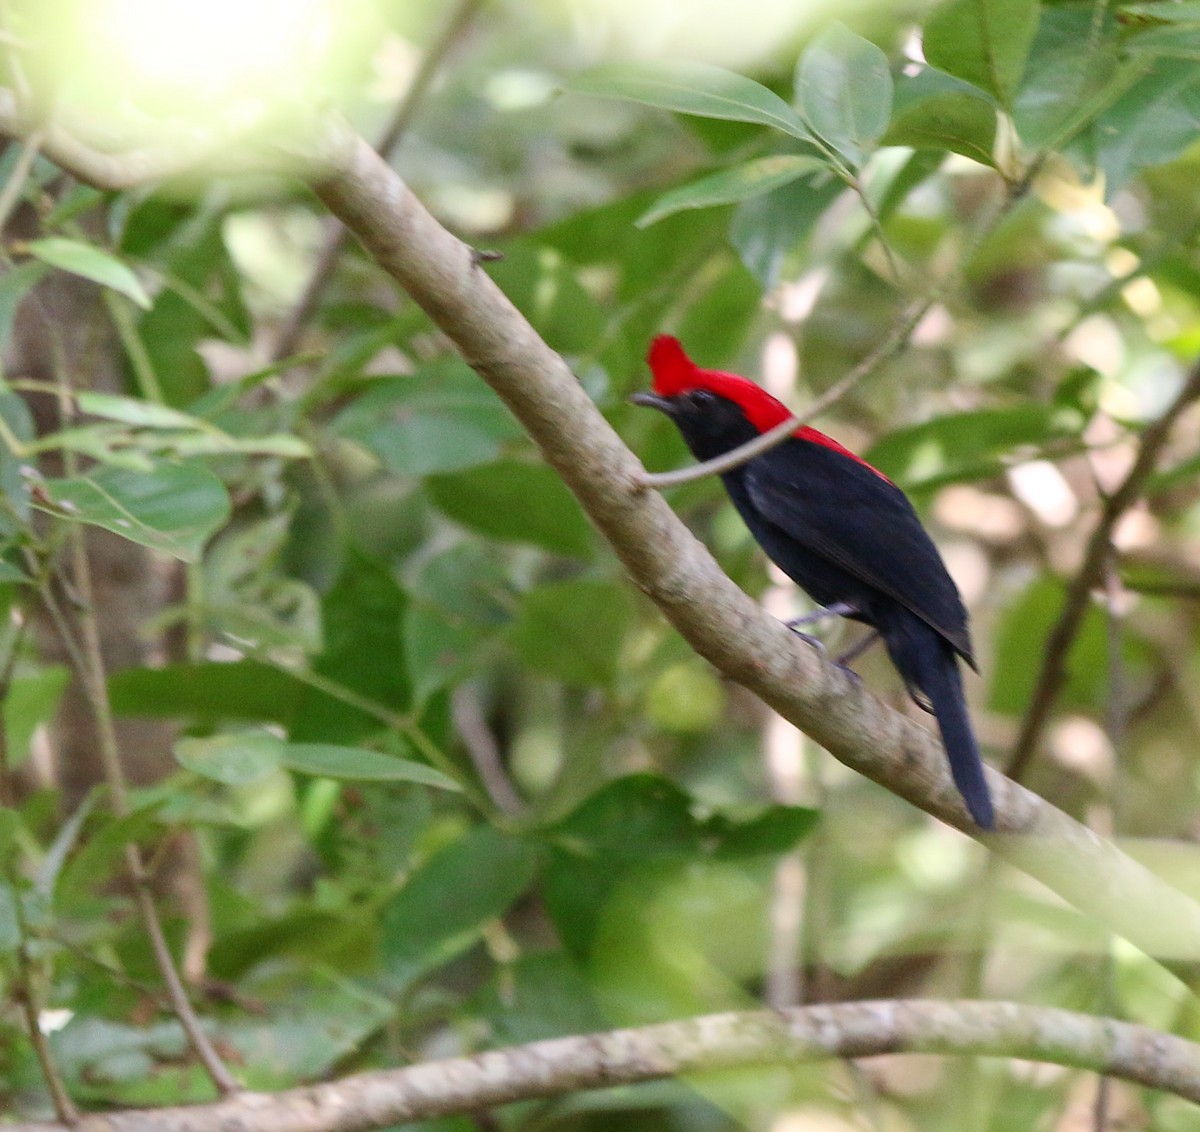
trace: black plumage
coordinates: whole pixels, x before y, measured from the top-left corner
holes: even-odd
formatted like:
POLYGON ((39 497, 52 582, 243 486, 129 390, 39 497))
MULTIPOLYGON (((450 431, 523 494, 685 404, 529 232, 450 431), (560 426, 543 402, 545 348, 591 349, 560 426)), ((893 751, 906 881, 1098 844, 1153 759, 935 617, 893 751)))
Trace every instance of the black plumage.
MULTIPOLYGON (((956 785, 977 825, 990 830, 995 822, 978 746, 968 719, 957 658, 975 667, 965 608, 936 548, 904 493, 886 477, 818 431, 805 427, 779 445, 722 476, 725 487, 748 528, 770 558, 821 606, 852 610, 847 615, 876 629, 913 697, 936 716, 956 785)), ((634 401, 660 409, 672 418, 695 457, 703 461, 725 453, 787 418, 787 410, 762 389, 741 377, 695 368, 680 351, 662 347, 674 339, 657 339, 652 355, 656 394, 636 394, 634 401)))

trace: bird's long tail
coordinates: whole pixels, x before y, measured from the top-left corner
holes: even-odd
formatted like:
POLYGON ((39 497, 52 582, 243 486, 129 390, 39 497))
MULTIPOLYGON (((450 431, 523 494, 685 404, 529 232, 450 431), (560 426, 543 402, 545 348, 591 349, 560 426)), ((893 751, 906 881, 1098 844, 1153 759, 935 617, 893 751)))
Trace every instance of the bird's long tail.
POLYGON ((967 712, 957 656, 950 645, 928 626, 909 615, 898 632, 884 630, 884 636, 893 661, 910 688, 920 689, 931 703, 948 757, 954 782, 976 824, 986 830, 994 829, 994 811, 984 772, 982 761, 967 712))

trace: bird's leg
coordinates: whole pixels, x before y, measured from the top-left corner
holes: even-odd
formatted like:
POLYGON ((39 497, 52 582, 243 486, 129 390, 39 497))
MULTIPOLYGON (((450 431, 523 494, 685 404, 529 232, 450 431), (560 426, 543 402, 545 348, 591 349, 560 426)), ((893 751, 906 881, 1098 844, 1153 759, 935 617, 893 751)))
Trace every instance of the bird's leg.
MULTIPOLYGON (((786 621, 787 627, 795 631, 797 626, 815 623, 836 616, 851 616, 858 612, 857 607, 845 602, 836 602, 827 606, 819 608, 809 614, 786 621)), ((804 633, 797 633, 804 638, 804 633)))
POLYGON ((880 639, 882 634, 874 629, 835 660, 840 667, 846 667, 866 651, 880 639))
POLYGON ((858 612, 855 606, 845 602, 836 602, 824 607, 820 607, 806 615, 786 621, 785 625, 800 638, 823 654, 828 652, 823 640, 800 631, 798 626, 815 623, 836 616, 850 616, 858 612))

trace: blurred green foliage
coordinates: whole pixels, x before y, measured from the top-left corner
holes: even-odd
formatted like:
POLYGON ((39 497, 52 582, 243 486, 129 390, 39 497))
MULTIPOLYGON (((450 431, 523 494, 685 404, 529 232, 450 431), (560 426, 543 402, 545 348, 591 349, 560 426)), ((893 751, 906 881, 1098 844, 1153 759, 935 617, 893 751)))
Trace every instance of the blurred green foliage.
MULTIPOLYGON (((81 1103, 156 1105, 212 1095, 159 999, 148 947, 118 879, 126 841, 155 849, 183 830, 198 840, 213 928, 202 1008, 246 1085, 266 1089, 399 1061, 757 1002, 782 972, 809 998, 979 994, 1107 1012, 1199 1036, 1185 990, 979 849, 772 726, 763 709, 700 663, 642 597, 501 405, 419 312, 348 248, 304 331, 302 358, 262 363, 317 248, 317 204, 290 185, 208 187, 194 199, 49 191, 53 170, 42 160, 18 190, 41 211, 43 238, 8 246, 0 289, 0 337, 9 338, 16 303, 52 268, 104 286, 128 356, 124 396, 78 397, 62 430, 36 440, 16 372, 0 398, 0 594, 13 626, 44 581, 65 524, 92 523, 180 560, 186 599, 146 618, 185 630, 186 650, 168 664, 113 673, 109 690, 118 716, 178 720, 177 774, 135 792, 133 814, 115 820, 97 792, 64 820, 49 789, 0 812, 0 987, 32 963, 65 1079, 81 1103), (64 450, 82 464, 72 477, 39 460, 64 450), (104 213, 107 240, 78 223, 86 209, 104 213)), ((914 301, 931 304, 907 348, 868 376, 818 422, 909 489, 963 584, 984 676, 968 688, 984 751, 1003 766, 1101 497, 1120 479, 1141 429, 1169 400, 1200 345, 1200 267, 1195 6, 946 0, 924 22, 878 10, 854 29, 832 22, 748 78, 707 64, 607 61, 595 66, 532 6, 491 5, 455 49, 395 160, 412 187, 466 240, 504 253, 486 268, 574 371, 624 438, 656 470, 686 459, 670 425, 627 405, 653 332, 677 332, 700 363, 762 376, 800 408, 872 351, 914 301)), ((1198 467, 1196 415, 1184 417, 1147 498, 1118 530, 1113 601, 1096 600, 1069 655, 1070 682, 1033 766, 1030 785, 1080 818, 1171 845, 1177 877, 1195 876, 1198 467)), ((504 1128, 771 1127, 791 1111, 846 1129, 874 1106, 881 1128, 1065 1128, 1091 1083, 988 1061, 972 1068, 872 1066, 847 1094, 839 1066, 672 1083, 515 1107, 496 1116, 504 1128)), ((65 670, 7 631, 6 776, 20 769, 63 694, 65 670)), ((775 585, 713 480, 670 496, 734 579, 757 595, 775 585)), ((49 1101, 11 999, 0 1014, 0 1104, 19 1115, 45 1114, 49 1101)), ((1149 1127, 1188 1127, 1176 1102, 1124 1089, 1119 1102, 1149 1127)), ((427 44, 437 28, 398 12, 376 63, 427 44)), ((900 707, 907 699, 885 660, 861 663, 867 684, 900 707)), ((389 109, 363 87, 352 110, 370 132, 389 109)))

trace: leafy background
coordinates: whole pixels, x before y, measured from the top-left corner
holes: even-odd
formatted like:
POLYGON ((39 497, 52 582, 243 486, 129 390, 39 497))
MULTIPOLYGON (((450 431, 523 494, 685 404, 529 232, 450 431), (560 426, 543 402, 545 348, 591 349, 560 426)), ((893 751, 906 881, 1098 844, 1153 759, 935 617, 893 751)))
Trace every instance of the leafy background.
MULTIPOLYGON (((320 210, 293 182, 215 182, 196 192, 100 195, 9 145, 0 170, 37 232, 9 232, 0 287, 0 335, 10 343, 46 281, 66 272, 96 287, 121 368, 120 387, 68 391, 71 373, 51 374, 63 414, 47 428, 29 408, 46 383, 10 361, 0 402, 5 695, 0 904, 0 1096, 16 1115, 45 1115, 50 1103, 17 1004, 35 990, 63 1076, 81 1104, 155 1104, 212 1095, 161 998, 144 934, 120 879, 126 842, 155 854, 187 838, 210 921, 193 993, 240 1080, 259 1089, 489 1046, 746 1005, 890 995, 988 995, 1115 1014, 1197 1036, 1188 993, 1147 957, 1121 949, 1059 900, 813 748, 699 661, 629 584, 572 499, 501 406, 417 311, 348 246, 289 358, 270 356, 320 244, 320 210), (140 633, 167 645, 108 676, 117 719, 169 724, 174 769, 135 788, 122 817, 99 786, 74 797, 52 771, 66 663, 29 630, 81 523, 150 549, 176 580, 173 599, 135 611, 140 633)), ((1046 641, 1104 495, 1122 478, 1142 427, 1166 406, 1200 344, 1197 11, 1193 4, 949 0, 918 18, 881 9, 800 30, 731 71, 709 60, 634 58, 533 5, 486 6, 460 36, 399 149, 397 167, 445 224, 503 258, 485 265, 652 469, 682 465, 686 453, 667 423, 628 405, 652 333, 674 331, 702 364, 755 374, 802 407, 919 312, 907 349, 876 367, 820 420, 912 493, 969 601, 983 676, 968 687, 984 751, 1003 767, 1036 687, 1046 641)), ((1069 657, 1070 681, 1026 777, 1032 788, 1193 887, 1197 797, 1197 417, 1177 428, 1147 495, 1119 525, 1108 593, 1097 594, 1069 657)), ((1093 1080, 998 1062, 958 1065, 911 1058, 625 1088, 503 1110, 502 1127, 1070 1128, 1092 1104, 1093 1080)), ((733 578, 783 616, 805 606, 770 573, 715 483, 704 480, 670 495, 733 578)), ((375 13, 379 38, 343 94, 347 110, 371 133, 403 86, 388 66, 432 44, 440 29, 432 6, 375 13)), ((1195 1115, 1180 1102, 1122 1087, 1108 1101, 1128 1126, 1183 1130, 1195 1115)), ((860 662, 866 684, 900 706, 905 694, 884 658, 860 662)), ((181 950, 198 926, 167 890, 168 935, 181 950)))

